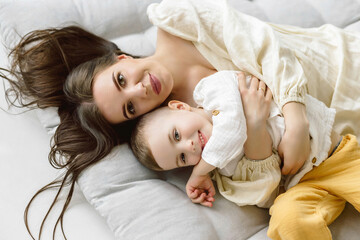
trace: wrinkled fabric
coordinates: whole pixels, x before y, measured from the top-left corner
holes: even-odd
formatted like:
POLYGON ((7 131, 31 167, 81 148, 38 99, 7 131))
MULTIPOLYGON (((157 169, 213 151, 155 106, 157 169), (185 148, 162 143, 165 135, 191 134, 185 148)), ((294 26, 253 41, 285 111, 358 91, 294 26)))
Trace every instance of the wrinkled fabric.
POLYGON ((302 178, 298 184, 279 196, 275 201, 274 205, 270 209, 271 218, 268 231, 268 236, 272 239, 292 239, 296 240, 311 239, 332 239, 331 233, 328 227, 342 212, 347 201, 354 206, 357 211, 360 212, 360 147, 356 137, 351 134, 344 136, 338 147, 333 154, 325 161, 302 178))
POLYGON ((224 197, 240 206, 251 205, 256 205, 260 207, 269 208, 273 203, 279 192, 279 185, 281 178, 281 173, 280 166, 281 160, 276 152, 266 159, 262 160, 250 160, 244 157, 238 163, 234 174, 230 177, 223 176, 216 170, 214 171, 214 175, 219 191, 224 197))
POLYGON ((237 11, 227 4, 226 0, 211 1, 184 0, 180 1, 164 0, 159 4, 153 4, 149 6, 147 12, 150 20, 153 24, 174 35, 192 42, 204 57, 218 70, 241 70, 253 75, 265 82, 272 92, 276 103, 281 110, 285 103, 293 101, 304 103, 306 92, 337 111, 334 128, 339 133, 353 133, 360 138, 360 33, 341 29, 331 25, 324 25, 318 28, 303 29, 298 27, 267 23, 237 11))
POLYGON ((211 135, 203 150, 201 155, 202 159, 213 166, 221 169, 228 165, 231 160, 238 158, 240 154, 243 154, 243 146, 247 138, 247 133, 246 121, 238 85, 237 75, 235 71, 219 71, 201 80, 196 86, 193 93, 193 97, 196 103, 204 109, 211 117, 213 126, 211 135), (216 115, 212 114, 214 110, 218 111, 216 115))
MULTIPOLYGON (((242 105, 240 93, 238 89, 238 79, 236 71, 220 71, 201 80, 196 86, 193 95, 195 101, 208 114, 212 117, 213 129, 212 134, 202 152, 202 159, 217 168, 215 176, 220 192, 223 196, 239 205, 256 205, 269 208, 277 195, 277 191, 281 176, 280 165, 276 150, 274 154, 265 160, 254 161, 243 158, 243 146, 246 139, 246 123, 242 105), (215 109, 218 114, 211 114, 215 109)), ((286 189, 296 184, 306 173, 326 159, 331 145, 331 134, 335 111, 325 106, 325 104, 306 94, 305 99, 307 115, 309 122, 309 131, 312 138, 311 143, 311 154, 297 174, 288 176, 284 184, 286 189), (316 158, 315 162, 311 161, 316 158)), ((273 149, 277 149, 285 130, 285 122, 277 106, 272 102, 270 109, 270 115, 267 121, 267 127, 273 142, 273 149)), ((247 78, 247 85, 250 85, 250 78, 247 78)))

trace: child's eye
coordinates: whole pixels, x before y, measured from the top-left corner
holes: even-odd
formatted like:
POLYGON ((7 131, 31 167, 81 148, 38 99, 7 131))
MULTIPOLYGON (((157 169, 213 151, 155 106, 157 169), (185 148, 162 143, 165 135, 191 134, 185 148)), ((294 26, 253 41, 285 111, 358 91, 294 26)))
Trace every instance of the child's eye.
POLYGON ((174 138, 176 141, 180 141, 180 136, 176 128, 174 131, 174 138))
POLYGON ((121 87, 125 87, 126 83, 124 76, 122 74, 118 74, 117 79, 118 83, 121 87))
POLYGON ((180 160, 184 163, 182 164, 186 164, 186 161, 185 154, 183 153, 180 154, 180 160))

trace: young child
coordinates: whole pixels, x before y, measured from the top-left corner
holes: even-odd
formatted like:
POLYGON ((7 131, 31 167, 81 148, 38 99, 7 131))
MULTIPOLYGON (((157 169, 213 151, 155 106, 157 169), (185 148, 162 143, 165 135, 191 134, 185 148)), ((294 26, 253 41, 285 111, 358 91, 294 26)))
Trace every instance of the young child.
MULTIPOLYGON (((260 206, 271 206, 270 211, 271 216, 268 233, 269 237, 273 239, 331 239, 331 232, 327 226, 338 217, 348 201, 360 212, 360 147, 355 135, 346 135, 341 137, 332 130, 335 111, 326 107, 323 103, 307 95, 306 102, 311 139, 311 152, 310 157, 295 175, 289 175, 284 178, 284 185, 286 192, 277 197, 271 207, 272 199, 278 192, 276 185, 280 182, 279 160, 276 152, 265 160, 253 161, 241 156, 242 146, 245 140, 243 135, 238 142, 231 142, 229 138, 219 140, 215 134, 236 137, 240 132, 245 135, 243 118, 238 118, 243 127, 232 125, 228 128, 219 129, 220 116, 225 117, 225 112, 241 110, 238 105, 223 109, 224 104, 216 103, 217 93, 230 99, 230 95, 235 94, 229 88, 235 89, 236 75, 232 72, 219 72, 202 80, 195 89, 194 98, 202 108, 193 108, 183 103, 175 101, 169 102, 168 106, 153 111, 140 119, 131 139, 132 148, 136 156, 147 166, 156 170, 166 170, 178 167, 189 166, 194 166, 192 174, 187 184, 186 190, 188 195, 193 201, 206 206, 212 206, 213 198, 215 191, 210 178, 207 173, 219 166, 224 167, 222 163, 212 165, 206 162, 205 151, 209 148, 212 140, 216 141, 215 146, 221 146, 215 154, 221 155, 232 155, 238 158, 234 172, 224 171, 232 176, 221 175, 222 168, 215 170, 215 177, 221 194, 226 198, 240 205, 247 204, 256 204, 260 206), (217 85, 206 81, 216 81, 221 77, 228 79, 226 84, 221 80, 222 85, 214 89, 210 86, 217 85), (238 144, 239 148, 232 148, 231 154, 227 152, 227 144, 233 146, 238 144), (224 88, 231 92, 223 92, 224 88), (266 165, 268 169, 262 169, 266 165)), ((275 147, 277 141, 274 132, 283 132, 283 122, 279 114, 274 115, 276 109, 272 107, 267 125, 275 147), (275 118, 276 124, 271 124, 271 118, 275 118)), ((235 102, 225 102, 231 106, 235 102)), ((240 77, 239 87, 243 84, 240 77)), ((235 118, 232 123, 237 122, 235 118)))
MULTIPOLYGON (((168 106, 156 110, 141 118, 133 134, 131 143, 133 151, 140 161, 145 165, 155 170, 169 170, 177 167, 190 166, 195 166, 186 188, 188 196, 195 202, 211 207, 215 191, 208 173, 217 168, 215 175, 219 190, 223 196, 239 205, 257 205, 261 207, 270 207, 278 194, 281 176, 280 167, 280 160, 276 151, 284 131, 285 122, 274 102, 271 102, 270 114, 267 120, 267 129, 271 137, 273 153, 264 160, 250 160, 243 156, 243 146, 247 138, 246 129, 246 123, 238 87, 238 79, 235 71, 220 71, 200 81, 194 92, 194 99, 202 108, 193 108, 184 103, 176 101, 169 102, 168 106)), ((335 111, 326 107, 323 103, 307 95, 306 101, 308 120, 309 118, 312 150, 311 156, 297 174, 286 178, 285 189, 294 186, 314 165, 318 166, 328 155, 328 151, 331 146, 331 132, 335 111)), ((271 99, 271 94, 268 90, 266 98, 271 99)), ((258 89, 265 93, 264 89, 258 89)), ((339 139, 335 139, 336 144, 339 139)))

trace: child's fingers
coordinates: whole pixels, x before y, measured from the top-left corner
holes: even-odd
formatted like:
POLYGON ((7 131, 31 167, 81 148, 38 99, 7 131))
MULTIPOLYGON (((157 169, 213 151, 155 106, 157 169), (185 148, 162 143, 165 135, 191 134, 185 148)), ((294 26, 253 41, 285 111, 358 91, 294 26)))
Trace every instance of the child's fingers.
POLYGON ((216 200, 214 198, 208 195, 203 202, 199 203, 204 206, 211 207, 213 206, 213 202, 216 200))
POLYGON ((200 192, 198 189, 193 189, 195 190, 190 190, 190 193, 189 191, 188 195, 190 199, 194 199, 197 198, 200 192))
POLYGON ((208 207, 212 207, 213 205, 213 203, 211 202, 205 202, 207 201, 200 203, 202 205, 208 207))
POLYGON ((216 200, 212 197, 208 197, 205 199, 209 202, 214 202, 216 200))
POLYGON ((189 198, 194 199, 198 198, 201 194, 205 194, 206 197, 206 194, 203 189, 196 189, 192 192, 190 192, 189 196, 188 194, 189 198))
POLYGON ((203 194, 200 194, 200 196, 194 199, 192 199, 190 200, 194 203, 200 203, 204 202, 205 198, 206 198, 206 194, 205 193, 201 193, 203 194))
POLYGON ((212 197, 215 196, 216 192, 214 187, 210 187, 212 188, 208 189, 208 196, 212 197))

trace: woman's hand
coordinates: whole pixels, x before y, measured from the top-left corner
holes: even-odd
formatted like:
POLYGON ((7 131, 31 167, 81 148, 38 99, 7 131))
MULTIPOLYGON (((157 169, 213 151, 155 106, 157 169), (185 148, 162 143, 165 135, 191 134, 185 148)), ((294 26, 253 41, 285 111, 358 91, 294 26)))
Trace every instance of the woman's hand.
POLYGON ((247 128, 247 139, 244 145, 244 151, 247 158, 252 159, 264 159, 268 157, 272 154, 272 140, 266 128, 266 122, 269 116, 272 97, 272 94, 263 81, 261 81, 254 77, 251 78, 251 82, 249 87, 247 87, 246 82, 246 75, 241 71, 238 75, 239 87, 240 92, 246 120, 247 128))
POLYGON ((286 175, 289 174, 295 174, 303 165, 306 160, 310 154, 310 146, 309 123, 306 114, 306 108, 302 103, 291 102, 284 105, 283 109, 283 113, 285 121, 285 132, 279 145, 278 150, 279 156, 283 159, 284 163, 282 170, 282 174, 286 175))

